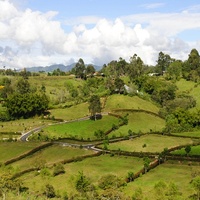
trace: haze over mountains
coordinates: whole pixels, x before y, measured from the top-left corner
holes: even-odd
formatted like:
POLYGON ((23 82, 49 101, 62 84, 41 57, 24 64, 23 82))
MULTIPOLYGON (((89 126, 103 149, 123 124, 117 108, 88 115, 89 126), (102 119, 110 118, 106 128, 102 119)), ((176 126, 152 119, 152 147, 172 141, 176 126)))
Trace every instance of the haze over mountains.
MULTIPOLYGON (((39 66, 27 68, 26 70, 32 72, 42 72, 40 71, 47 72, 51 72, 59 68, 62 71, 66 72, 71 70, 76 64, 77 63, 73 63, 69 65, 58 64, 54 64, 49 66, 39 66)), ((93 65, 94 67, 97 71, 101 69, 101 66, 93 65)))

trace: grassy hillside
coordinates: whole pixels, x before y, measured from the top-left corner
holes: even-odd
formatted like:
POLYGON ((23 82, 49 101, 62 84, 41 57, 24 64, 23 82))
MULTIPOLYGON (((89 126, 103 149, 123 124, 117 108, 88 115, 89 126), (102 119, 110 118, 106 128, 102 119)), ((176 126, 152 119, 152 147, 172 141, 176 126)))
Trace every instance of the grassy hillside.
POLYGON ((106 104, 104 110, 104 111, 108 111, 116 109, 141 109, 149 111, 156 113, 158 113, 159 109, 157 106, 150 102, 142 99, 137 96, 133 96, 133 97, 123 95, 119 95, 115 94, 117 95, 112 95, 107 98, 106 104))
MULTIPOLYGON (((140 133, 145 133, 153 131, 162 131, 162 130, 165 126, 165 120, 147 113, 129 112, 128 115, 128 124, 119 128, 118 130, 113 131, 110 135, 111 138, 113 135, 118 136, 124 136, 128 135, 128 131, 130 130, 135 133, 142 132, 140 133)), ((122 116, 124 115, 123 113, 122 116)))
POLYGON ((196 107, 192 109, 194 110, 199 109, 200 109, 200 85, 191 81, 187 81, 184 79, 179 80, 181 81, 176 82, 176 84, 178 88, 178 93, 185 93, 192 96, 196 101, 196 107))
POLYGON ((180 145, 188 144, 192 144, 193 142, 193 140, 189 138, 183 138, 171 137, 159 135, 154 135, 150 134, 152 135, 144 135, 138 138, 136 138, 132 140, 127 140, 115 143, 110 143, 108 147, 108 149, 112 150, 116 150, 121 149, 122 151, 139 152, 160 152, 164 150, 164 148, 168 148, 180 145))

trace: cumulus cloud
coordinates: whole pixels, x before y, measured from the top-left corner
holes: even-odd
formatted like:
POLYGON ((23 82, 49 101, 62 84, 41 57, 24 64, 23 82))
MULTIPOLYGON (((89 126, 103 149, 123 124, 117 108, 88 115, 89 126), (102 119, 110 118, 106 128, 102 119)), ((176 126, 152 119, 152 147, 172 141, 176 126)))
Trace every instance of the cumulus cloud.
MULTIPOLYGON (((196 12, 185 11, 180 13, 167 13, 163 14, 159 13, 137 14, 128 16, 119 17, 113 20, 92 16, 88 16, 65 20, 63 24, 55 19, 57 12, 51 11, 44 13, 37 11, 32 11, 31 9, 19 10, 8 0, 0 1, 0 65, 14 68, 18 68, 36 66, 45 66, 54 63, 59 63, 68 64, 73 60, 77 61, 80 57, 84 59, 85 63, 92 63, 101 65, 115 59, 116 60, 121 57, 127 60, 136 53, 142 58, 145 63, 150 64, 154 64, 157 58, 159 51, 163 51, 178 59, 186 59, 191 48, 199 47, 199 41, 187 42, 178 38, 178 34, 186 30, 196 29, 200 28, 200 14, 196 12), (67 31, 62 28, 67 25, 71 27, 70 31, 67 31)), ((145 6, 153 7, 162 6, 161 4, 145 6)))

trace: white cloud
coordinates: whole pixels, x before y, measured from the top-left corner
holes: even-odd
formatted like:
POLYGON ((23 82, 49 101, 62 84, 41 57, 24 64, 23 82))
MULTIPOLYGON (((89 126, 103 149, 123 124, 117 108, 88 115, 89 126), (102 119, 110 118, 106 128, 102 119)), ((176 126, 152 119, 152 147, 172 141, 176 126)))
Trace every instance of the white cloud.
POLYGON ((136 53, 136 54, 142 58, 145 63, 150 64, 154 64, 157 58, 159 51, 163 51, 179 59, 186 59, 189 53, 192 48, 199 48, 199 41, 194 41, 189 43, 178 38, 178 34, 186 30, 196 29, 200 28, 200 13, 183 12, 179 13, 167 13, 163 14, 159 13, 137 14, 129 16, 120 17, 114 20, 103 19, 93 16, 81 17, 70 20, 61 25, 62 23, 53 19, 59 13, 51 11, 44 13, 37 11, 33 11, 29 9, 22 11, 18 9, 8 0, 0 1, 0 44, 1 48, 0 57, 0 67, 5 65, 14 68, 20 68, 41 65, 45 66, 54 63, 67 63, 72 59, 77 60, 81 57, 86 63, 103 64, 109 62, 114 59, 117 60, 121 57, 127 60, 136 53), (64 31, 62 25, 74 25, 69 32, 64 31))
POLYGON ((152 3, 148 4, 143 4, 139 6, 147 9, 153 9, 157 8, 162 7, 166 4, 164 3, 152 3))

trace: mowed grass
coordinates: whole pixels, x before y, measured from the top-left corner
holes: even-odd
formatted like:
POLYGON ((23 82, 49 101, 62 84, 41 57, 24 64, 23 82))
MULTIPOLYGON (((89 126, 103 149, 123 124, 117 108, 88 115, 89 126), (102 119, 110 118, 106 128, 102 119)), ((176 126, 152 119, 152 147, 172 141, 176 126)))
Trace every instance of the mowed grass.
POLYGON ((182 138, 165 136, 159 135, 155 135, 151 134, 149 135, 144 135, 140 137, 129 140, 119 142, 115 143, 111 143, 108 145, 108 149, 113 150, 117 150, 119 149, 123 151, 136 152, 160 152, 164 150, 164 148, 168 148, 180 145, 191 144, 193 143, 193 140, 189 138, 182 138))
POLYGON ((101 155, 101 156, 90 158, 85 159, 82 161, 70 163, 65 165, 65 169, 66 173, 55 177, 48 177, 36 176, 32 173, 25 175, 22 178, 24 185, 28 186, 30 189, 36 191, 41 189, 47 182, 54 186, 55 190, 66 191, 67 190, 68 194, 73 194, 77 192, 75 189, 75 182, 79 173, 79 172, 83 172, 84 175, 87 176, 94 185, 98 185, 98 181, 103 175, 113 174, 125 180, 127 175, 129 171, 136 172, 140 170, 143 166, 143 161, 141 158, 137 158, 120 156, 116 156, 110 157, 110 155, 101 155))
POLYGON ((102 119, 94 121, 92 120, 88 120, 72 122, 64 124, 54 125, 44 128, 42 134, 48 135, 48 137, 53 138, 72 138, 74 137, 78 139, 86 139, 90 138, 91 139, 95 139, 94 132, 98 130, 101 130, 105 132, 112 128, 112 124, 118 124, 118 118, 111 116, 103 116, 102 119))
MULTIPOLYGON (((128 131, 130 130, 135 133, 141 132, 142 133, 146 133, 152 131, 163 131, 161 130, 165 127, 165 123, 164 119, 162 119, 153 115, 147 114, 147 113, 129 112, 128 119, 128 124, 119 128, 119 129, 112 132, 110 132, 112 133, 108 136, 112 138, 114 134, 114 136, 124 136, 128 135, 128 131)), ((121 113, 122 117, 124 114, 121 113)))
POLYGON ((94 152, 86 149, 75 148, 58 145, 54 145, 44 149, 34 154, 23 159, 12 164, 12 167, 21 170, 19 171, 29 168, 33 167, 39 164, 39 163, 43 163, 47 166, 50 166, 54 164, 52 163, 56 163, 59 162, 63 160, 67 160, 73 158, 77 158, 75 157, 91 154, 95 153, 94 152))
POLYGON ((117 95, 117 94, 108 97, 106 103, 104 110, 107 111, 113 110, 116 109, 141 109, 149 111, 156 113, 158 113, 159 109, 157 106, 150 102, 142 99, 137 96, 133 96, 133 97, 122 95, 117 95))
MULTIPOLYGON (((192 146, 191 149, 191 150, 188 155, 196 155, 200 156, 200 145, 196 146, 192 146)), ((172 152, 172 154, 177 155, 177 154, 180 155, 186 155, 186 153, 185 148, 181 148, 183 149, 177 150, 172 152)))
POLYGON ((57 119, 70 120, 81 118, 89 115, 90 114, 88 108, 88 103, 83 103, 76 105, 69 108, 58 109, 54 109, 50 110, 52 116, 54 116, 56 120, 57 119))
POLYGON ((193 166, 191 166, 184 164, 175 164, 177 163, 172 164, 168 163, 165 163, 151 170, 145 175, 128 184, 126 188, 125 186, 123 192, 128 195, 132 196, 135 190, 136 189, 140 187, 142 189, 144 196, 144 200, 146 196, 148 200, 149 199, 155 199, 155 194, 153 189, 155 184, 159 182, 159 181, 163 181, 167 183, 168 184, 171 182, 175 183, 178 187, 179 190, 182 194, 183 199, 195 193, 195 192, 190 183, 192 179, 192 173, 196 171, 199 171, 199 167, 198 163, 193 166))
POLYGON ((192 137, 199 137, 200 139, 200 131, 196 131, 192 132, 183 132, 177 133, 173 133, 173 135, 181 136, 192 137))
POLYGON ((30 142, 26 143, 22 142, 1 142, 0 145, 0 162, 4 162, 10 159, 18 156, 29 151, 34 148, 41 145, 45 143, 35 142, 30 142))

